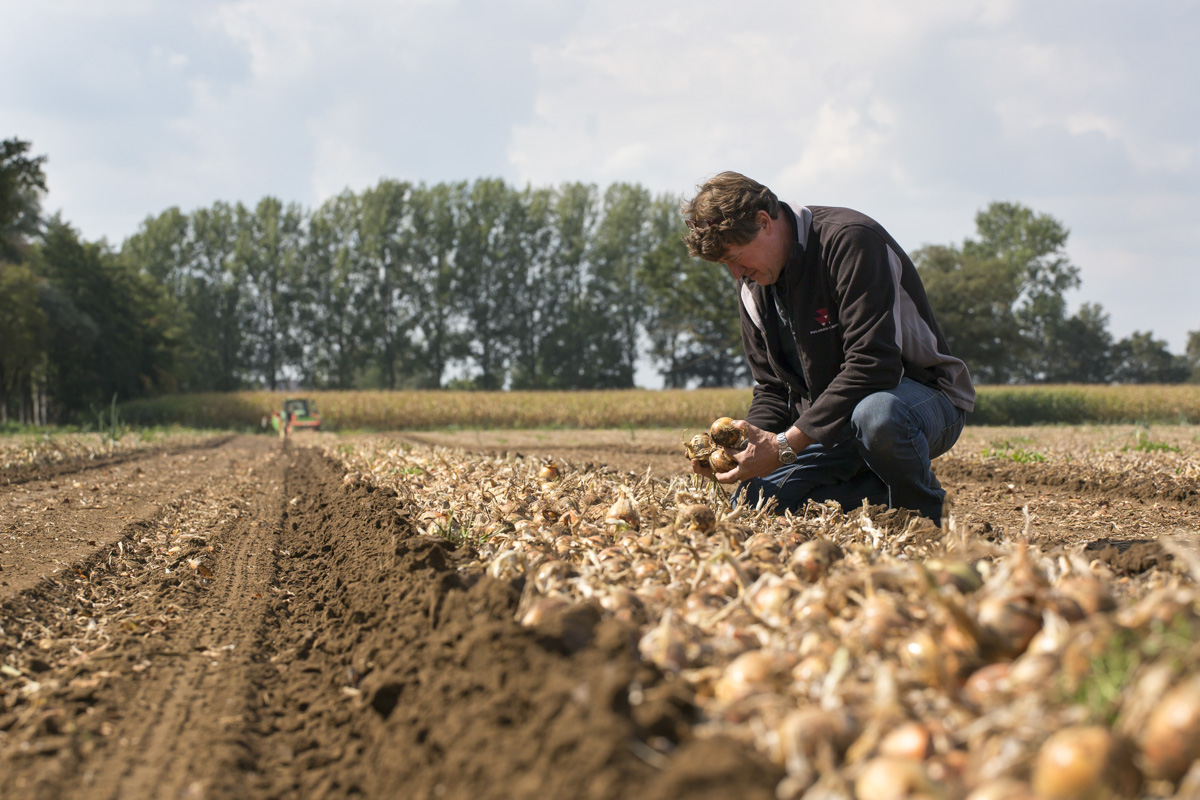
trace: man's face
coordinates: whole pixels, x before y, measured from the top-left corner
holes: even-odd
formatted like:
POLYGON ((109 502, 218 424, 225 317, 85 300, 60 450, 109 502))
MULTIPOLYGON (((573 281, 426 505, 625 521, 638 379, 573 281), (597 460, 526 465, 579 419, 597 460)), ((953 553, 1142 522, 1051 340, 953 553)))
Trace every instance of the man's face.
POLYGON ((753 240, 745 245, 732 245, 726 252, 722 260, 735 279, 747 278, 760 285, 771 285, 777 281, 785 266, 789 252, 787 236, 782 234, 788 230, 788 226, 782 219, 774 220, 760 210, 760 223, 763 223, 753 240))

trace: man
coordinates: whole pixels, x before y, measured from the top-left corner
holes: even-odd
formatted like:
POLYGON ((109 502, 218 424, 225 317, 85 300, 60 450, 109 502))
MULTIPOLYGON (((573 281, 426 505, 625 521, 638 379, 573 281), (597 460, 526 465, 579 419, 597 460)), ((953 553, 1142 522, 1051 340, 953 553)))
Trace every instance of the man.
MULTIPOLYGON (((832 207, 789 207, 764 186, 736 172, 723 172, 701 185, 696 196, 682 205, 689 231, 683 239, 691 256, 725 264, 737 281, 743 344, 755 383, 749 412, 738 423, 749 443, 733 456, 737 468, 714 476, 721 482, 743 481, 734 500, 754 504, 764 497, 776 498, 779 510, 800 508, 809 500, 835 500, 847 508, 869 502, 912 509, 940 525, 945 493, 930 469, 930 460, 950 449, 962 431, 965 413, 974 407, 974 390, 965 364, 950 354, 911 259, 878 223, 857 211, 832 207)), ((693 471, 713 477, 712 470, 693 462, 693 471)))

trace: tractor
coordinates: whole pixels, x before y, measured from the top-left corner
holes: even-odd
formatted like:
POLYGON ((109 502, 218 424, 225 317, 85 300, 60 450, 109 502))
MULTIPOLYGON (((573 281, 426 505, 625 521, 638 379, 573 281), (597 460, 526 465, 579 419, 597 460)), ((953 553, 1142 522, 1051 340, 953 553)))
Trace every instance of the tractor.
POLYGON ((284 401, 281 411, 273 412, 270 418, 270 425, 282 436, 286 436, 294 430, 304 430, 319 431, 321 427, 321 418, 314 401, 304 398, 289 398, 284 401))

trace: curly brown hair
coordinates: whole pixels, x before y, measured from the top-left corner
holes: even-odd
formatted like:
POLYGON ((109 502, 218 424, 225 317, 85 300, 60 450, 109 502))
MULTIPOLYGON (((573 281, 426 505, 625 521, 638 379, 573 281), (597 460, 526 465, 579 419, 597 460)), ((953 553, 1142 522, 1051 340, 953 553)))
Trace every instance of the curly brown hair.
POLYGON ((760 227, 756 217, 758 211, 765 211, 773 220, 779 216, 780 204, 776 195, 767 187, 737 172, 724 171, 699 185, 695 196, 681 204, 681 211, 688 224, 688 231, 683 240, 691 256, 714 262, 721 261, 730 246, 747 244, 754 239, 760 227))

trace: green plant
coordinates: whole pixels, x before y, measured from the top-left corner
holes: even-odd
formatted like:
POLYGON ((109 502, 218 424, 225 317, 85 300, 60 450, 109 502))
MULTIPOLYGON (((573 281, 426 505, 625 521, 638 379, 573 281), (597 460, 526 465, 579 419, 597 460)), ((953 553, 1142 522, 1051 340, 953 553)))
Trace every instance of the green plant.
POLYGON ((111 452, 113 447, 129 430, 128 424, 122 422, 116 402, 118 396, 114 393, 109 410, 101 408, 98 412, 93 406, 92 410, 97 416, 97 431, 101 437, 102 443, 106 444, 111 452), (105 418, 107 412, 107 423, 105 418))
POLYGON ((1170 452, 1177 453, 1181 452, 1181 448, 1175 445, 1171 445, 1162 441, 1155 441, 1148 438, 1148 433, 1139 427, 1135 432, 1135 444, 1132 446, 1124 446, 1121 451, 1132 451, 1148 453, 1159 452, 1170 452))
POLYGON ((1124 692, 1130 682, 1131 677, 1141 663, 1142 656, 1131 634, 1121 630, 1113 635, 1101 653, 1091 661, 1091 669, 1074 688, 1073 692, 1066 692, 1068 699, 1075 704, 1084 706, 1093 720, 1111 726, 1119 713, 1124 692))
POLYGON ((481 538, 477 539, 471 536, 471 528, 475 515, 471 515, 456 525, 454 513, 450 513, 444 523, 434 523, 434 534, 456 545, 473 544, 483 540, 481 538))
POLYGON ((1032 444, 1034 441, 1033 437, 1027 436, 1015 436, 1010 438, 995 440, 989 443, 989 447, 997 451, 1006 451, 1022 445, 1032 444))
POLYGON ((1024 464, 1031 463, 1041 463, 1046 461, 1046 457, 1040 453, 1020 447, 1013 449, 1007 444, 1003 449, 990 448, 984 448, 980 454, 984 457, 993 457, 1024 464))

